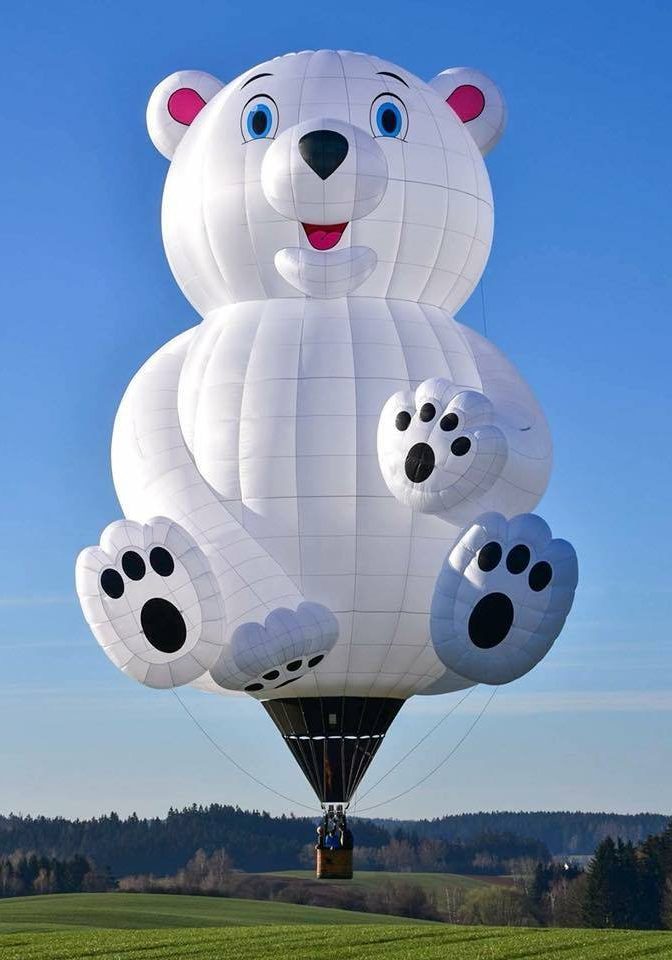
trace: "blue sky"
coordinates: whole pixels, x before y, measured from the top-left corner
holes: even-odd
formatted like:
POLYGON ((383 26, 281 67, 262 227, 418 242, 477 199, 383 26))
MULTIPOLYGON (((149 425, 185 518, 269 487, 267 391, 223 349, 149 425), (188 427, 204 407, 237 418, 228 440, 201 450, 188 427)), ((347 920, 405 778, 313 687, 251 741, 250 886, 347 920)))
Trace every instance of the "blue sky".
MULTIPOLYGON (((413 794, 377 809, 379 815, 419 816, 489 808, 650 810, 672 813, 672 617, 670 475, 670 151, 670 6, 664 2, 463 3, 342 0, 336 5, 221 2, 42 2, 5 6, 0 47, 4 75, 0 276, 3 304, 1 397, 4 468, 0 474, 2 532, 0 558, 0 810, 87 815, 110 809, 162 814, 173 803, 221 801, 279 811, 290 808, 227 765, 186 718, 173 696, 137 686, 112 668, 87 630, 74 597, 73 559, 119 512, 109 470, 109 441, 116 407, 127 381, 150 353, 196 320, 169 273, 161 245, 158 208, 167 164, 152 148, 143 125, 146 101, 154 85, 176 68, 202 68, 226 80, 270 56, 304 48, 339 47, 377 53, 428 79, 447 66, 472 65, 490 74, 503 89, 511 114, 506 136, 489 159, 497 216, 494 250, 484 279, 488 335, 517 363, 547 411, 555 441, 556 467, 540 511, 578 550, 582 578, 574 609, 556 648, 530 676, 501 690, 469 739, 446 767, 413 794)), ((310 804, 311 794, 258 704, 185 692, 185 702, 229 751, 290 796, 310 804)), ((361 806, 396 795, 432 767, 464 731, 489 693, 482 687, 361 806)), ((405 707, 368 778, 371 784, 450 706, 450 699, 418 698, 405 707)), ((483 330, 480 296, 474 295, 459 318, 483 330)))

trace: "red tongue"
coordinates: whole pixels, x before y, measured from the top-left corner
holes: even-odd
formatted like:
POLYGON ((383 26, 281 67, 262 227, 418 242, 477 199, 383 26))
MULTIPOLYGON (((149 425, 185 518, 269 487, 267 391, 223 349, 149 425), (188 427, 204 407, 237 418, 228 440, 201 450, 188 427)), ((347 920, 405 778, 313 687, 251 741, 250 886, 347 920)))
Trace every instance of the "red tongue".
POLYGON ((347 222, 343 223, 330 225, 325 225, 302 223, 309 242, 313 248, 320 250, 327 250, 333 248, 339 241, 344 231, 347 226, 347 222))

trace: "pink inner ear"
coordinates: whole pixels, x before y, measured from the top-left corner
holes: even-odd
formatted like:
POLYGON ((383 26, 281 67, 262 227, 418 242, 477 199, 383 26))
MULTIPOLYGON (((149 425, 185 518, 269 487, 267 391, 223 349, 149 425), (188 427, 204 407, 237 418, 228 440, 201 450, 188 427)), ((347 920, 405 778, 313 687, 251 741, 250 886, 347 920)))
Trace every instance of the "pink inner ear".
POLYGON ((470 84, 466 84, 458 87, 453 91, 446 101, 462 121, 466 123, 476 118, 482 113, 485 106, 485 98, 481 90, 475 86, 470 84))
POLYGON ((170 115, 174 120, 184 125, 190 125, 198 114, 206 104, 206 102, 197 91, 191 88, 180 88, 172 93, 168 99, 167 108, 170 115))

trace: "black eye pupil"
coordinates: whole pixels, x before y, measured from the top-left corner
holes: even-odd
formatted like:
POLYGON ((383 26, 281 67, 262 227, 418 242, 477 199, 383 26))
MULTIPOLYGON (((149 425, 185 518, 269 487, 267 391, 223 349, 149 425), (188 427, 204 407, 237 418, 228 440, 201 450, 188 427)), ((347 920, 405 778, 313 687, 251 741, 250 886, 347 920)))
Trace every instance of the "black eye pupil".
POLYGON ((426 403, 421 406, 419 416, 421 421, 428 422, 432 420, 436 414, 436 411, 434 405, 430 403, 426 403))
POLYGON ((458 425, 459 420, 457 415, 452 412, 447 414, 442 418, 440 422, 440 426, 443 431, 449 432, 455 429, 458 425))
POLYGON ((402 411, 397 414, 395 421, 396 428, 400 431, 404 431, 409 427, 411 420, 411 415, 406 411, 402 411))
POLYGON ((257 109, 254 113, 252 119, 252 127, 255 133, 259 135, 263 134, 267 130, 268 120, 266 115, 263 110, 257 109))
POLYGON ((381 118, 381 122, 383 127, 386 132, 391 133, 395 131, 397 126, 397 117, 395 113, 391 108, 388 108, 383 111, 381 118))

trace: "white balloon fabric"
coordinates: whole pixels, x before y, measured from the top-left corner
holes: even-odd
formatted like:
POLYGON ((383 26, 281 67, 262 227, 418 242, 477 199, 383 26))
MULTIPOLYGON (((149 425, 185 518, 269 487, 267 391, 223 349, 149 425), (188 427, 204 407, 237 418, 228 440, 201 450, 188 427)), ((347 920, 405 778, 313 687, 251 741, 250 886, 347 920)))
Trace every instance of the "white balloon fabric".
POLYGON ((415 694, 451 692, 478 682, 504 682, 528 670, 551 645, 571 604, 572 566, 538 518, 514 517, 535 509, 548 483, 552 452, 547 423, 530 389, 497 347, 453 318, 481 278, 492 242, 493 202, 483 156, 505 128, 505 103, 494 84, 475 71, 447 71, 428 84, 401 67, 373 56, 324 50, 292 54, 262 63, 226 84, 196 70, 173 73, 152 94, 146 115, 151 138, 171 163, 164 191, 162 225, 166 253, 177 282, 204 321, 161 348, 134 377, 118 410, 112 444, 113 478, 126 520, 111 526, 78 560, 77 586, 86 618, 107 654, 128 674, 154 687, 190 683, 219 692, 242 691, 266 702, 291 698, 386 698, 398 703, 415 694), (530 553, 530 572, 513 575, 505 565, 474 574, 474 530, 498 543, 503 553, 521 543, 530 553), (468 612, 494 592, 507 597, 514 616, 505 637, 498 619, 486 644, 472 640, 468 612), (537 592, 529 579, 544 561, 554 568, 550 584, 537 592))

